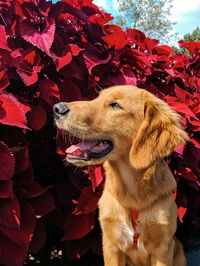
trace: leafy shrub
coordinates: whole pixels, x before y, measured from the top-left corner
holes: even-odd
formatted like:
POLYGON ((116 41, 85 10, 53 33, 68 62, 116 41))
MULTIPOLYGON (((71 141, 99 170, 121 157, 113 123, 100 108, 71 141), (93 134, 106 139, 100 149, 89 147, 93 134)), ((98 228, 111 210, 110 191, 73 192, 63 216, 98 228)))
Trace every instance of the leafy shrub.
POLYGON ((113 85, 130 84, 145 88, 170 104, 172 108, 181 114, 184 126, 191 138, 191 142, 177 148, 171 157, 170 166, 178 183, 178 188, 175 195, 178 206, 179 219, 184 232, 189 232, 189 227, 198 227, 200 208, 199 182, 200 138, 199 134, 200 118, 200 42, 179 42, 180 46, 189 50, 191 57, 184 54, 176 54, 170 46, 159 45, 159 41, 147 38, 142 32, 130 28, 124 32, 120 27, 106 23, 113 19, 89 0, 63 0, 54 4, 45 0, 0 0, 0 155, 0 263, 7 265, 22 265, 27 252, 49 257, 52 249, 63 249, 63 259, 79 258, 91 248, 96 254, 101 254, 100 230, 97 221, 97 203, 103 188, 103 173, 101 167, 79 170, 69 165, 65 168, 60 158, 64 158, 65 150, 70 141, 62 138, 53 125, 52 106, 59 101, 69 101, 95 98, 100 89, 113 85))

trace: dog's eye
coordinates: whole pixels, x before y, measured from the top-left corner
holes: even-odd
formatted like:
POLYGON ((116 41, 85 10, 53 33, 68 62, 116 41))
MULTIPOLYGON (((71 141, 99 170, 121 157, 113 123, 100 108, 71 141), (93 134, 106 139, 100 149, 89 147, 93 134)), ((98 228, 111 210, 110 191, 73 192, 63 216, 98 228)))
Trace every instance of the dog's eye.
POLYGON ((112 103, 109 105, 114 109, 120 109, 121 108, 119 104, 116 102, 112 103))

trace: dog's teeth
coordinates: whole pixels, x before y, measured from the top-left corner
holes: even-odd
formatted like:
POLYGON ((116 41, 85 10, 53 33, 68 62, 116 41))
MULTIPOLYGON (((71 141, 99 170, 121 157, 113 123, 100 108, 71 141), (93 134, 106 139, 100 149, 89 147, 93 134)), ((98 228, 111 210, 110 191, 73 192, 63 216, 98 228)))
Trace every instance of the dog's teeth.
POLYGON ((97 144, 94 146, 99 146, 101 144, 101 140, 98 140, 97 144))

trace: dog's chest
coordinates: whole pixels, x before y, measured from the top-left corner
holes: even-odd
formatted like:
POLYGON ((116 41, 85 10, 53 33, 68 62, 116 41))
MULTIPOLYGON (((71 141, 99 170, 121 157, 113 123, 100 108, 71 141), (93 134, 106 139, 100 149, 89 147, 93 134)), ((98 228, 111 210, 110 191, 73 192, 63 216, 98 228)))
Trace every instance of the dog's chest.
POLYGON ((148 253, 142 241, 141 234, 141 230, 140 226, 138 226, 134 228, 122 220, 121 222, 119 222, 116 228, 118 228, 117 233, 118 237, 117 241, 117 245, 120 250, 127 255, 128 260, 129 258, 130 265, 149 265, 148 262, 148 253), (135 234, 138 234, 137 243, 134 243, 135 238, 134 237, 135 234))
POLYGON ((129 224, 122 220, 116 224, 116 228, 114 233, 116 234, 117 240, 118 245, 119 249, 126 253, 126 250, 131 249, 135 251, 140 251, 145 250, 144 246, 141 240, 140 233, 141 235, 141 229, 138 225, 134 227, 131 225, 131 221, 129 224))

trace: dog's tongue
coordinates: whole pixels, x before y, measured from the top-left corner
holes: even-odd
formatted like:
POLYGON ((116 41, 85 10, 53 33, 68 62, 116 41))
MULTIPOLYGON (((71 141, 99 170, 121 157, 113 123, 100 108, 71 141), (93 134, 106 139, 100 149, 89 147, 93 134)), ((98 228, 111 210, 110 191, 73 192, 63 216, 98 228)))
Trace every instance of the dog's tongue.
POLYGON ((78 143, 69 147, 66 151, 67 154, 75 155, 80 152, 83 151, 88 151, 90 150, 97 145, 97 141, 85 141, 78 143))
POLYGON ((83 141, 74 145, 73 145, 66 149, 66 154, 69 155, 81 158, 88 158, 90 153, 90 152, 97 153, 107 148, 107 144, 105 144, 97 140, 93 140, 95 141, 83 141))

